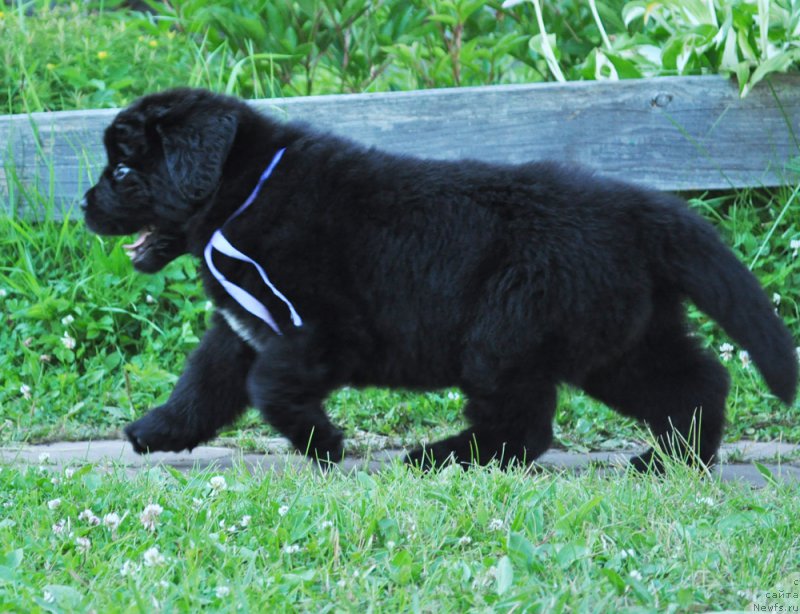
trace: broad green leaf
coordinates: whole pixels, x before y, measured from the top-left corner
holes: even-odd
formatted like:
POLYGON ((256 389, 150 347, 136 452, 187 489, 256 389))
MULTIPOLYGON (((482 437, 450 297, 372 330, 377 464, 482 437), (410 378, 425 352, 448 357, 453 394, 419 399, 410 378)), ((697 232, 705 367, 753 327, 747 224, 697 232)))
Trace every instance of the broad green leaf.
POLYGON ((454 26, 458 24, 458 20, 456 16, 452 15, 440 14, 435 14, 428 17, 429 21, 444 23, 451 26, 454 26))
POLYGON ((627 27, 634 21, 645 16, 647 9, 647 2, 638 1, 636 2, 630 2, 626 3, 622 10, 622 15, 625 26, 627 27))
POLYGON ((569 569, 574 563, 589 555, 589 551, 582 543, 569 543, 562 546, 558 551, 556 556, 556 560, 561 568, 565 570, 569 569))
POLYGON ((766 466, 758 462, 753 463, 757 470, 764 478, 768 484, 775 485, 777 481, 774 475, 770 469, 766 466))
POLYGON ((11 569, 15 569, 19 566, 23 559, 23 549, 17 549, 6 552, 0 556, 0 566, 11 569))
POLYGON ((534 545, 520 533, 510 532, 507 541, 507 554, 526 568, 530 568, 534 562, 536 557, 534 545))
POLYGON ((71 586, 59 585, 45 585, 44 592, 48 593, 52 596, 55 603, 66 611, 79 611, 83 596, 78 590, 71 586))
POLYGON ((769 74, 777 72, 784 72, 792 65, 800 60, 800 48, 796 48, 778 54, 758 66, 753 73, 743 93, 745 95, 759 82, 769 74))
POLYGON ((607 53, 606 55, 616 70, 618 77, 624 79, 640 78, 644 75, 642 73, 633 62, 629 61, 614 53, 607 53))
POLYGON ((739 87, 740 95, 745 96, 745 89, 747 86, 750 74, 750 64, 746 61, 742 61, 737 64, 734 69, 739 87))
POLYGON ((495 590, 498 595, 503 595, 512 585, 514 576, 513 567, 510 558, 507 556, 503 556, 498 562, 496 566, 495 579, 495 590))
POLYGON ((604 79, 617 80, 619 77, 616 67, 607 55, 599 49, 596 49, 595 58, 594 78, 598 80, 604 79))
POLYGON ((626 584, 622 577, 614 570, 610 568, 606 567, 600 570, 600 573, 607 578, 618 594, 623 594, 626 588, 626 584))
POLYGON ((730 28, 724 40, 724 47, 722 57, 720 64, 720 69, 735 71, 739 61, 736 33, 734 29, 730 28))

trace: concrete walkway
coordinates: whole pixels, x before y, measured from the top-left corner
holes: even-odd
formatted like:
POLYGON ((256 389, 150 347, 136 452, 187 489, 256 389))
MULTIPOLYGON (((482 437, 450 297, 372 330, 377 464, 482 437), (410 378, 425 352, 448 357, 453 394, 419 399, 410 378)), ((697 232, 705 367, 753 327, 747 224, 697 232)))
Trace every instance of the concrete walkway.
MULTIPOLYGON (((0 464, 45 465, 57 468, 85 463, 115 462, 125 466, 131 474, 161 464, 169 465, 182 471, 212 467, 225 470, 237 462, 243 462, 252 471, 279 470, 289 465, 300 467, 313 465, 301 455, 292 453, 283 439, 272 439, 264 442, 264 454, 246 453, 231 447, 202 446, 189 453, 155 453, 143 456, 136 455, 128 443, 121 440, 107 440, 53 443, 49 444, 0 448, 0 464)), ((800 446, 774 442, 766 443, 742 441, 724 446, 721 451, 722 462, 714 471, 724 481, 741 480, 761 488, 767 482, 753 463, 758 462, 768 467, 773 476, 783 481, 800 484, 800 446)), ((637 451, 623 450, 580 453, 553 449, 539 459, 539 464, 550 470, 566 470, 576 472, 587 469, 591 464, 607 467, 621 466, 637 451)), ((373 472, 404 453, 402 449, 384 448, 347 456, 340 466, 342 470, 349 471, 357 468, 373 472)))

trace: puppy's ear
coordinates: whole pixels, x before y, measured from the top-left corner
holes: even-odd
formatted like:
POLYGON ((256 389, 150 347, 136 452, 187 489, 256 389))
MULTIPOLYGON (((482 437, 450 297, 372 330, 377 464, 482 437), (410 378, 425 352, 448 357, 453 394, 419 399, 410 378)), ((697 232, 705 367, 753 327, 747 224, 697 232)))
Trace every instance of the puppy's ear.
POLYGON ((212 193, 220 180, 224 163, 229 153, 236 135, 238 121, 235 115, 214 113, 205 110, 186 115, 177 121, 164 121, 157 124, 156 128, 161 138, 167 168, 171 178, 185 198, 191 201, 200 201, 212 193))

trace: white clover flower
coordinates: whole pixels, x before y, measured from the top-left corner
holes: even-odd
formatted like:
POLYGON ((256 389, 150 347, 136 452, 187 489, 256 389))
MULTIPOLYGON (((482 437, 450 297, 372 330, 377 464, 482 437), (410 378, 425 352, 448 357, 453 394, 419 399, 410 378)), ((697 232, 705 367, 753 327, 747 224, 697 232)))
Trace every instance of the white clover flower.
POLYGON ((47 506, 50 510, 54 510, 60 507, 61 503, 61 498, 57 498, 52 500, 48 501, 47 506))
POLYGON ((230 588, 226 586, 218 586, 215 591, 215 594, 217 598, 221 599, 227 597, 230 593, 230 588))
POLYGON ((227 489, 227 483, 224 477, 219 475, 217 476, 213 476, 209 481, 209 485, 215 494, 226 489, 227 489))
POLYGON ((50 460, 50 454, 46 452, 43 452, 39 454, 38 459, 39 463, 44 464, 48 464, 50 460))
POLYGON ((241 519, 239 523, 242 528, 245 528, 249 526, 251 521, 251 516, 249 515, 244 515, 241 519))
POLYGON ((282 551, 287 554, 292 554, 296 553, 300 551, 300 546, 296 544, 287 544, 283 547, 282 551))
POLYGON ((772 298, 773 303, 777 306, 779 306, 781 302, 781 295, 777 293, 773 293, 772 298))
POLYGON ((163 508, 157 504, 148 504, 140 515, 140 519, 145 528, 151 531, 155 530, 158 516, 163 512, 163 508))
POLYGON ((324 529, 331 528, 335 525, 334 524, 331 520, 326 520, 321 523, 321 528, 324 529))
POLYGON ((134 572, 137 571, 137 567, 130 560, 126 560, 120 570, 120 575, 124 577, 126 576, 133 575, 134 572))
POLYGON ((105 527, 112 531, 116 531, 122 522, 122 518, 116 513, 112 512, 105 515, 103 518, 102 522, 105 527))
POLYGON ((792 255, 793 257, 797 257, 798 253, 800 250, 800 239, 792 239, 790 242, 790 247, 793 251, 792 255))
POLYGON ((60 340, 62 344, 65 348, 69 350, 73 350, 76 346, 76 340, 70 336, 66 331, 60 340))
POLYGON ((286 516, 289 510, 289 506, 285 505, 279 506, 278 513, 281 517, 286 516))
POLYGON ((32 390, 30 386, 26 384, 23 384, 20 388, 19 390, 21 394, 25 400, 30 400, 32 397, 32 390))
POLYGON ((65 467, 64 474, 67 479, 71 479, 75 472, 75 469, 71 467, 67 467, 66 469, 65 467))
POLYGON ((620 558, 623 559, 630 557, 634 557, 636 552, 632 549, 624 549, 620 551, 620 558))
POLYGON ((160 566, 166 562, 165 558, 160 552, 158 548, 154 546, 145 551, 143 555, 143 561, 145 566, 150 567, 160 566))
POLYGON ((66 519, 60 519, 57 523, 53 524, 51 528, 53 534, 58 535, 62 535, 68 527, 68 523, 66 519))
POLYGON ((637 570, 631 570, 629 574, 630 577, 636 580, 641 581, 642 579, 642 574, 637 570))
POLYGON ((386 545, 387 549, 392 550, 396 545, 396 543, 394 541, 390 540, 386 542, 386 545))
POLYGON ((737 594, 738 596, 751 602, 757 601, 759 597, 759 591, 749 590, 737 590, 737 594))
POLYGON ((751 362, 749 353, 745 350, 743 350, 738 353, 739 360, 740 358, 741 363, 744 368, 749 368, 751 362))
POLYGON ((145 299, 147 304, 154 304, 156 301, 154 297, 150 294, 147 294, 145 299))
POLYGON ((458 541, 459 545, 468 545, 472 542, 472 538, 469 536, 462 536, 458 541))
POLYGON ((89 509, 86 509, 80 513, 78 517, 79 520, 85 521, 92 526, 96 526, 100 524, 101 520, 89 509))
POLYGON ((61 482, 60 478, 56 477, 54 477, 50 479, 51 484, 52 484, 56 486, 60 484, 61 482))
POLYGON ((204 502, 203 500, 195 497, 193 497, 192 502, 192 506, 195 511, 199 511, 203 506, 204 502))
POLYGON ((341 588, 344 588, 346 585, 346 581, 343 579, 339 579, 341 580, 337 581, 337 586, 341 588))
POLYGON ((447 396, 449 400, 456 401, 461 399, 461 397, 460 393, 453 391, 449 391, 451 392, 448 392, 447 396))
POLYGON ((726 362, 731 359, 733 355, 734 347, 729 343, 723 343, 719 349, 722 360, 726 362))
POLYGON ((71 325, 74 321, 74 317, 70 314, 61 319, 61 321, 62 325, 67 326, 71 325))
POLYGON ((88 552, 91 547, 91 542, 88 538, 84 537, 77 537, 75 540, 76 547, 79 552, 84 553, 88 552))
POLYGON ((488 528, 489 531, 500 531, 504 529, 504 523, 502 519, 495 518, 490 521, 488 528))

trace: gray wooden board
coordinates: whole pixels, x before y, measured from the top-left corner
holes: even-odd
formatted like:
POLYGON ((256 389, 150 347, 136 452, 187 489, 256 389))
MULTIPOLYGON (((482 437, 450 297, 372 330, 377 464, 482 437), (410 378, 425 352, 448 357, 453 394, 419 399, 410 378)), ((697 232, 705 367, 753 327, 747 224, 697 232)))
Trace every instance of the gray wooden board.
MULTIPOLYGON (((665 190, 709 189, 787 184, 798 178, 786 169, 786 162, 800 155, 800 73, 774 76, 769 84, 763 83, 742 100, 734 82, 718 76, 537 84, 262 100, 252 102, 258 108, 279 117, 306 121, 316 126, 386 150, 428 158, 456 159, 466 157, 513 163, 545 158, 579 162, 605 174, 665 190)), ((101 133, 116 114, 116 109, 32 114, 0 117, 0 152, 4 162, 0 174, 0 197, 4 203, 19 205, 27 200, 16 185, 35 186, 41 194, 52 195, 59 208, 75 204, 105 163, 101 133)))

